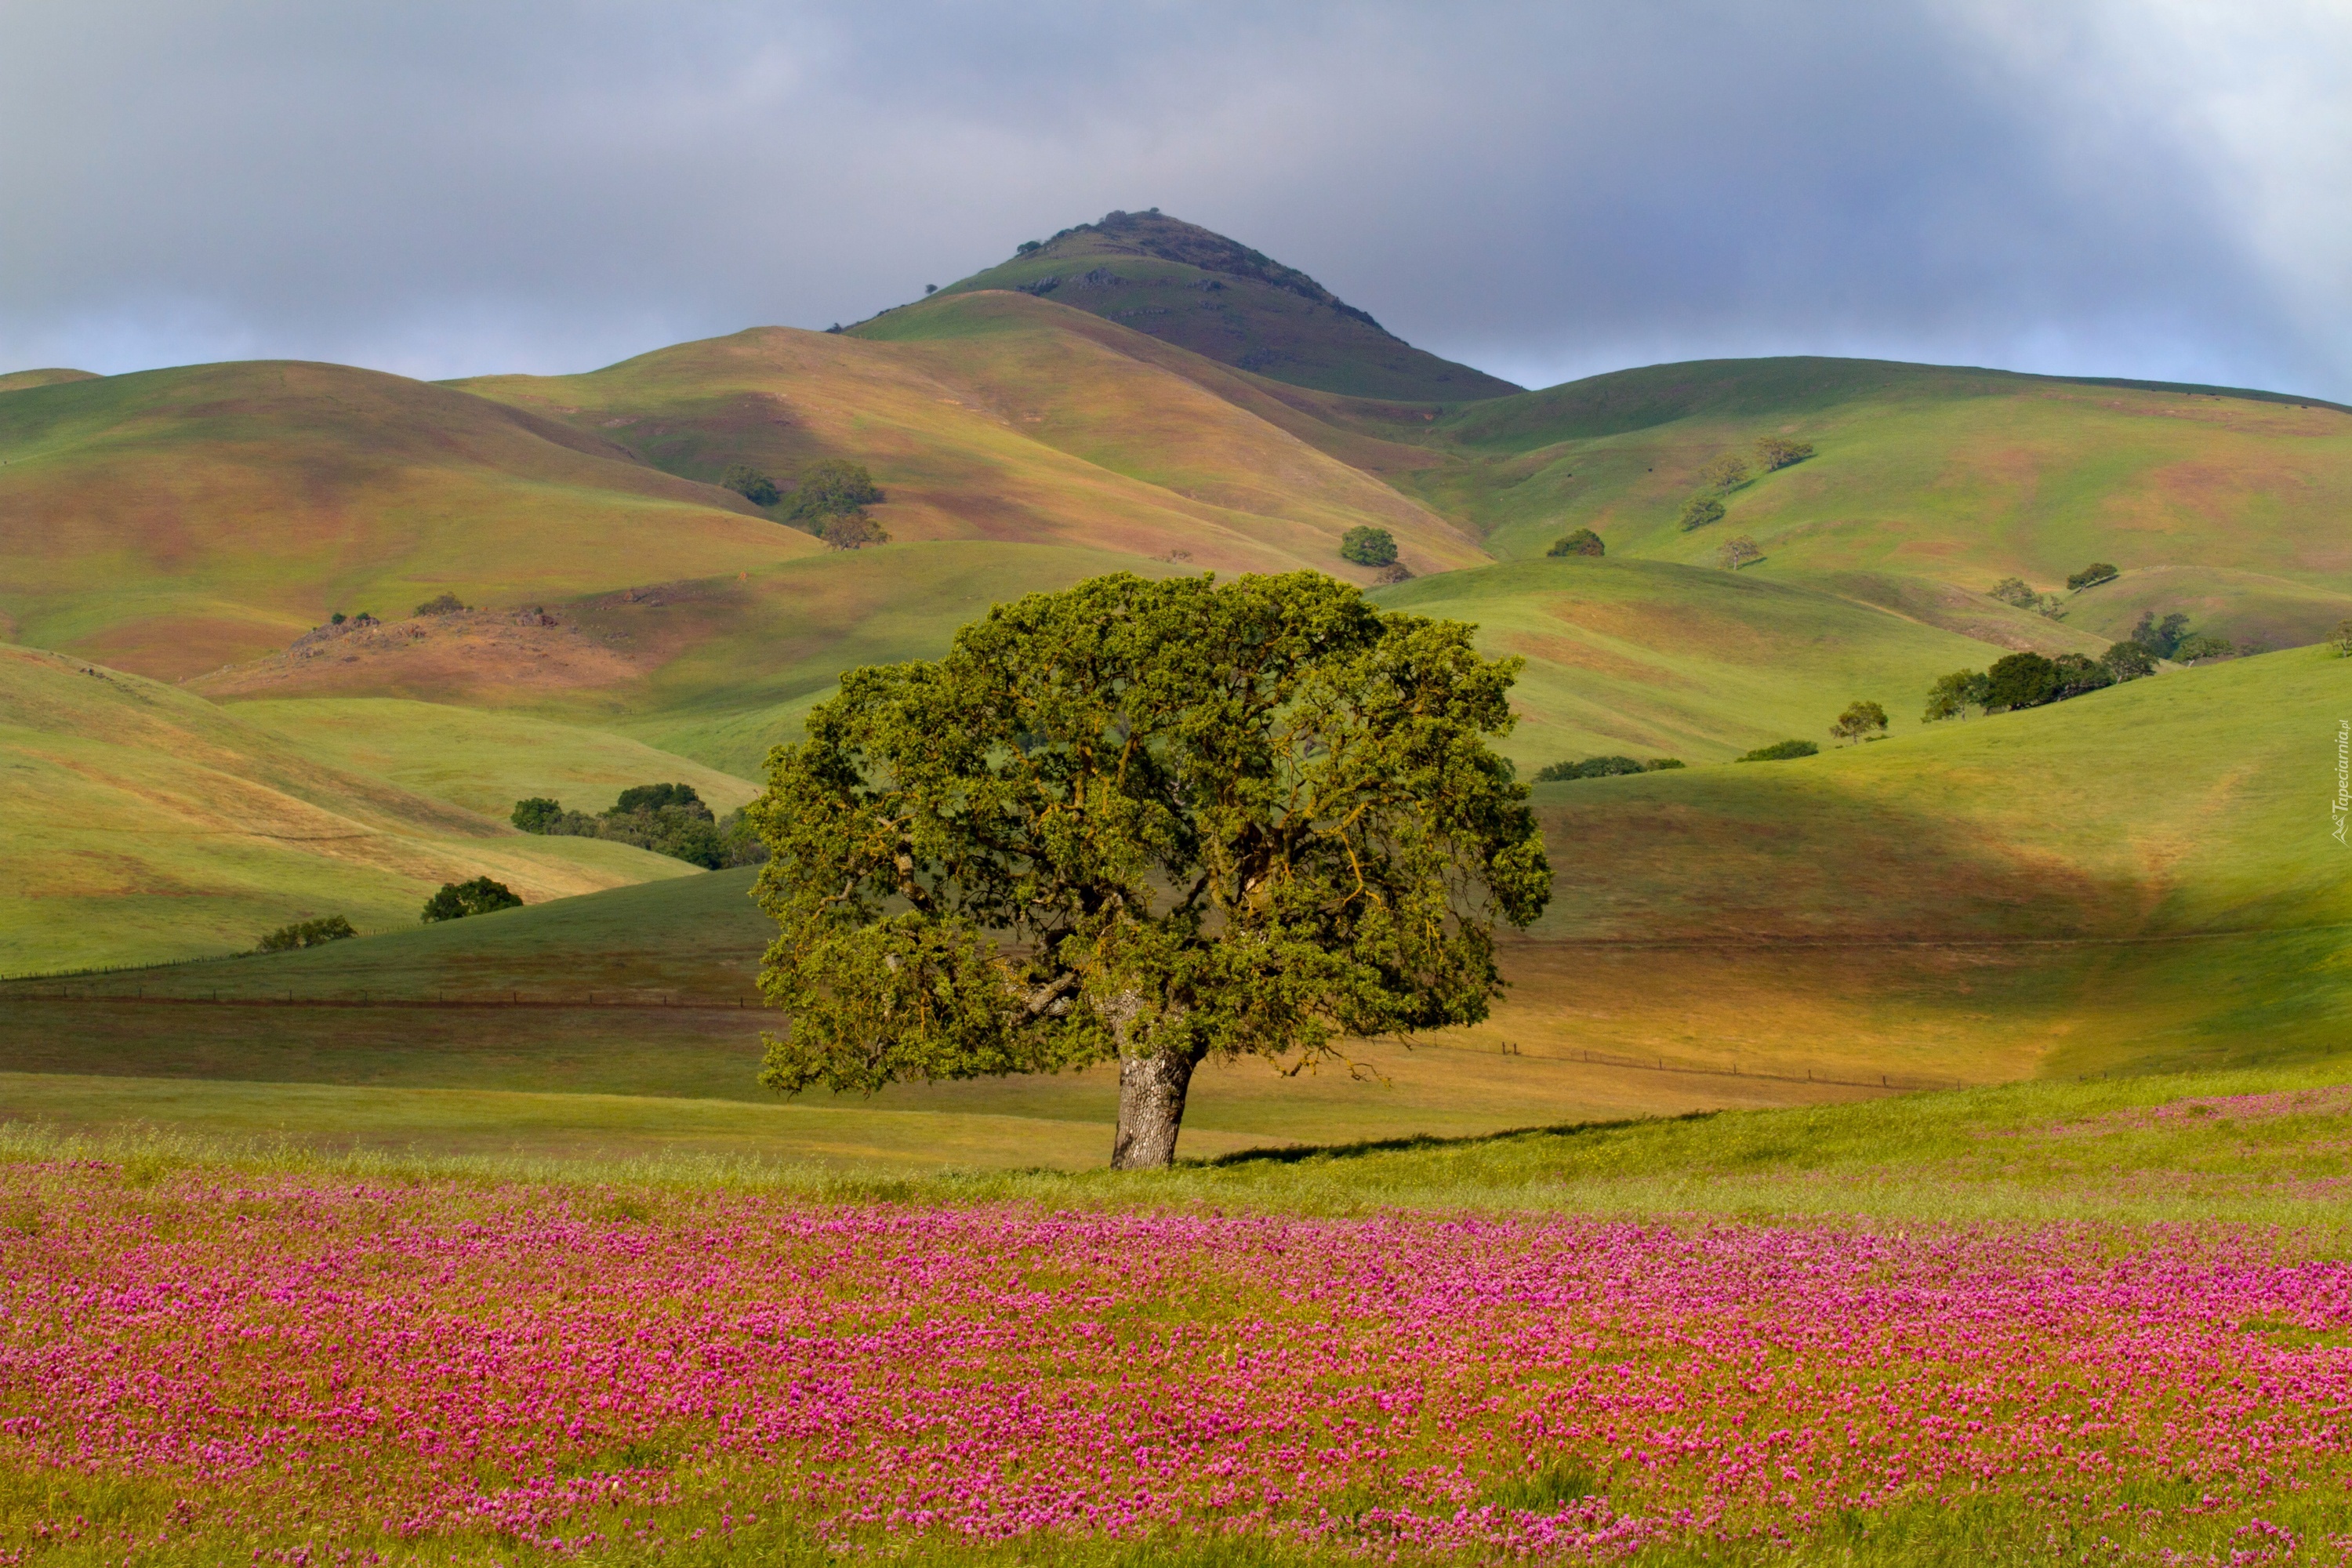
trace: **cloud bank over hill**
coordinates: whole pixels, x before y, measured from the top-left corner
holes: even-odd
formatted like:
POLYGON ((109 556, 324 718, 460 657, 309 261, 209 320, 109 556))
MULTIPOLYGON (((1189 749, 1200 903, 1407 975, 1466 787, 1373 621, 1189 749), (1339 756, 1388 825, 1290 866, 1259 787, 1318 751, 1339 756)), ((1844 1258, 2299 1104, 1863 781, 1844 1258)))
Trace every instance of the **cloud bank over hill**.
POLYGON ((269 0, 197 8, 100 0, 70 7, 0 4, 0 369, 63 363, 101 371, 253 354, 328 358, 425 375, 581 369, 667 342, 767 321, 814 327, 858 318, 1001 259, 1019 242, 1118 207, 1162 206, 1301 268, 1412 342, 1529 385, 1659 359, 1792 352, 1847 353, 2264 385, 2352 399, 2352 12, 2324 0, 2227 9, 2177 0, 1914 0, 1786 6, 1752 3, 1055 6, 556 3, 327 7, 269 0))

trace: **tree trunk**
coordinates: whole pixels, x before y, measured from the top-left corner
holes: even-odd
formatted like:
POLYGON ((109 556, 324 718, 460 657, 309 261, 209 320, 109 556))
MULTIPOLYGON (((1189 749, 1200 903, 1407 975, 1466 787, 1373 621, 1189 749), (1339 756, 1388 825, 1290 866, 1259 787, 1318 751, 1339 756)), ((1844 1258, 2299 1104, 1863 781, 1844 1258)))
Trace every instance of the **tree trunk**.
POLYGON ((1182 1051, 1161 1051, 1155 1054, 1120 1057, 1120 1095, 1111 1165, 1116 1170, 1168 1168, 1172 1163, 1195 1059, 1182 1051))

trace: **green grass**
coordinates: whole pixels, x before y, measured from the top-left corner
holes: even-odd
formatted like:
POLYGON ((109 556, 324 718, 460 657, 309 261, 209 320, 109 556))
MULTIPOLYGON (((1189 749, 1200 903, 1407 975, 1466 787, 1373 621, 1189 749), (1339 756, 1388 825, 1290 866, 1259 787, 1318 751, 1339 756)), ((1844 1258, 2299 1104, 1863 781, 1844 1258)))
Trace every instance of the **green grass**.
POLYGON ((610 806, 621 790, 635 784, 672 781, 690 784, 717 814, 745 805, 759 790, 749 781, 610 732, 518 714, 392 699, 299 699, 240 702, 234 707, 235 717, 277 734, 308 756, 492 818, 505 819, 517 800, 535 795, 557 798, 570 809, 601 811, 610 806))
POLYGON ((1426 578, 1377 594, 1391 608, 1477 625, 1482 650, 1528 660, 1512 696, 1522 726, 1505 745, 1528 775, 1549 762, 1605 752, 1679 757, 1690 763, 1726 761, 1758 745, 1791 737, 1828 742, 1827 727, 1849 701, 1882 700, 1900 732, 1916 728, 1927 689, 1944 672, 1990 663, 1984 644, 1835 595, 1754 574, 1652 561, 1570 559, 1520 562, 1426 578))
MULTIPOLYGON (((1923 605, 1943 597, 1911 584, 1935 584, 1976 595, 2012 574, 2046 591, 2094 559, 2121 565, 2125 579, 2078 597, 2067 627, 2112 640, 2143 607, 2184 608, 2222 636, 2306 644, 2352 610, 2352 563, 2336 522, 2352 504, 2352 416, 2336 406, 2258 394, 2114 384, 1868 361, 1780 359, 1692 363, 1622 372, 1471 406, 1430 426, 1425 439, 1452 460, 1400 476, 1403 488, 1484 530, 1491 549, 1507 557, 1537 555, 1573 526, 1594 527, 1613 554, 1697 563, 1732 534, 1754 536, 1769 558, 1751 572, 1923 605), (1818 456, 1733 490, 1724 522, 1685 535, 1675 521, 1707 458, 1776 432, 1814 441, 1818 456)), ((1977 598, 1946 610, 1964 624, 1994 624, 1999 614, 1977 598)))
POLYGON ((381 1174, 469 1173, 485 1178, 786 1188, 818 1197, 948 1204, 1007 1200, 1122 1211, 1199 1205, 1268 1212, 1348 1215, 1388 1209, 1864 1218, 1887 1222, 2224 1222, 2284 1226, 2320 1256, 2352 1248, 2346 1215, 2345 1112, 2352 1103, 2352 1074, 2338 1063, 2021 1083, 1844 1104, 1763 1108, 1524 1128, 1498 1133, 1248 1149, 1206 1138, 1169 1173, 1110 1173, 1086 1144, 1100 1131, 1038 1124, 1013 1131, 883 1111, 676 1101, 655 1107, 594 1097, 7 1076, 0 1158, 50 1158, 77 1151, 140 1152, 150 1163, 249 1163, 381 1174), (1071 1160, 1015 1161, 1000 1134, 1072 1151, 1071 1160), (142 1125, 121 1111, 174 1103, 186 1111, 142 1125), (396 1140, 438 1121, 442 1139, 396 1140), (939 1142, 925 1146, 919 1127, 940 1121, 939 1142))
POLYGON ((689 871, 680 863, 615 843, 524 837, 501 824, 384 782, 316 763, 288 741, 174 688, 32 650, 0 645, 0 763, 9 783, 9 809, 0 816, 0 859, 12 873, 0 889, 0 974, 167 960, 249 947, 263 932, 291 921, 341 912, 362 927, 414 923, 425 899, 444 881, 491 874, 533 901, 689 871))

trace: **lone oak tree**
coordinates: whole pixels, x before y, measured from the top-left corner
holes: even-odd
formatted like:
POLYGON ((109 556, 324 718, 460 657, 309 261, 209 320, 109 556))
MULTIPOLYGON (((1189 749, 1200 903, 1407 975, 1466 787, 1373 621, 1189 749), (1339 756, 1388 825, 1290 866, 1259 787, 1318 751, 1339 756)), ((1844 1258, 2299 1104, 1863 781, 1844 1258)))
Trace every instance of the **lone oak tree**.
POLYGON ((805 742, 772 753, 769 789, 749 811, 771 853, 757 896, 780 926, 761 984, 789 1021, 768 1039, 762 1081, 773 1088, 872 1091, 894 1081, 1044 1071, 1117 1060, 1120 1085, 1114 1167, 1163 1167, 1172 1160, 1192 1075, 1204 1058, 1256 1054, 1305 1066, 1342 1035, 1376 1036, 1482 1020, 1499 988, 1491 934, 1496 917, 1524 927, 1549 902, 1549 871, 1525 788, 1486 742, 1512 725, 1506 694, 1519 663, 1479 657, 1466 625, 1381 612, 1350 586, 1310 572, 1232 582, 1112 575, 1001 606, 961 631, 944 659, 855 669, 807 721, 805 742))

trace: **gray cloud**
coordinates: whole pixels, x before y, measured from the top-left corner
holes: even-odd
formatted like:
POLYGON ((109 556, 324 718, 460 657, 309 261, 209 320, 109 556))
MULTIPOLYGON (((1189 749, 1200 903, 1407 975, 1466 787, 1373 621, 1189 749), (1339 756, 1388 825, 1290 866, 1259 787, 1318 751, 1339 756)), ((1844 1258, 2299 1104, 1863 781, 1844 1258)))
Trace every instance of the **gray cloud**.
POLYGON ((596 0, 347 6, 0 2, 0 363, 107 369, 260 354, 341 359, 421 374, 583 368, 670 342, 772 321, 811 327, 857 318, 1000 258, 1017 242, 1119 206, 1160 205, 1297 264, 1412 340, 1528 383, 1676 357, 1817 351, 2271 385, 2352 399, 2352 18, 2329 0, 2222 10, 2183 0, 1855 0, 1452 5, 659 5, 596 0))

